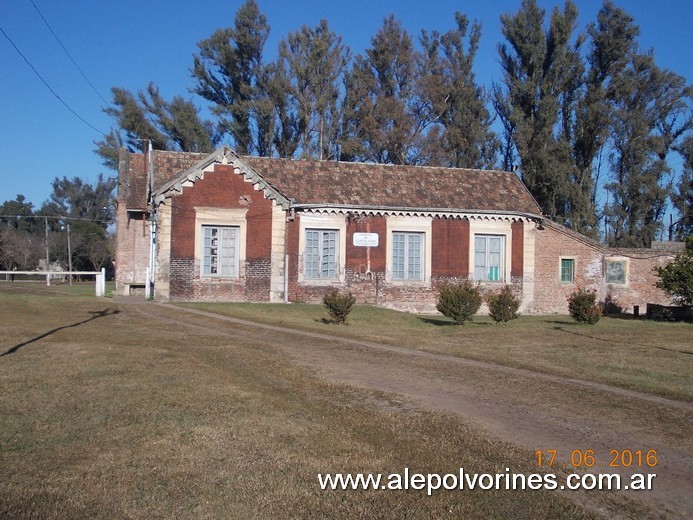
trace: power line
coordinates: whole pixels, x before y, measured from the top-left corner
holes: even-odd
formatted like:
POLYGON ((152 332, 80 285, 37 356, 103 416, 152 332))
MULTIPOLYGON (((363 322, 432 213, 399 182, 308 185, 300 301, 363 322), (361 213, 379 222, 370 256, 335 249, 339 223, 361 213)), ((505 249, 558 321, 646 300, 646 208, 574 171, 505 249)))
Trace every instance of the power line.
POLYGON ((40 74, 19 49, 11 38, 7 34, 1 26, 0 31, 14 48, 16 52, 20 55, 37 76, 55 97, 76 117, 85 124, 105 137, 107 137, 107 135, 87 121, 82 117, 65 102, 54 90, 40 74))
POLYGON ((30 0, 33 6, 61 47, 85 80, 104 103, 105 105, 109 104, 100 93, 88 78, 76 62, 63 44, 46 19, 33 0, 30 0))

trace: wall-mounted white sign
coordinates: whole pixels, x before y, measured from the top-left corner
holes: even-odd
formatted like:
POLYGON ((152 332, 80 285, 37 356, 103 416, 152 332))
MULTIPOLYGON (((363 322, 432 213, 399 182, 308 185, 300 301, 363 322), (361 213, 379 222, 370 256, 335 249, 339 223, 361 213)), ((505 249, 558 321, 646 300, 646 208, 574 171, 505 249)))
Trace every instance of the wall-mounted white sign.
POLYGON ((357 233, 359 232, 353 234, 353 245, 360 247, 377 247, 379 243, 379 235, 376 233, 357 233))

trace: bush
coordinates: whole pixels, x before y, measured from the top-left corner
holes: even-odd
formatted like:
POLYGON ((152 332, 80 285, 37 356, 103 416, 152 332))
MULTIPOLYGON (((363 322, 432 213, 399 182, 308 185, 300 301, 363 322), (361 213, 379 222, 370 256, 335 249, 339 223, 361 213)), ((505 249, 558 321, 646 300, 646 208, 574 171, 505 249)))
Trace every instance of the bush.
POLYGON ((668 294, 678 303, 684 305, 693 305, 693 248, 689 248, 687 243, 687 249, 676 255, 675 259, 667 265, 663 267, 655 267, 655 270, 660 279, 655 285, 664 291, 668 294))
POLYGON ((332 319, 339 324, 345 324, 348 315, 351 311, 352 307, 355 302, 355 298, 351 292, 340 292, 337 288, 328 290, 323 299, 323 303, 327 309, 332 319))
POLYGON ((489 314, 496 323, 505 322, 515 319, 519 316, 518 312, 522 301, 513 294, 511 286, 507 285, 497 294, 492 294, 487 297, 487 302, 489 309, 489 314))
POLYGON ((602 313, 601 307, 597 301, 597 296, 595 291, 590 291, 586 289, 578 289, 568 297, 570 315, 579 323, 585 323, 594 324, 598 322, 602 313))
POLYGON ((460 283, 448 283, 441 288, 436 308, 440 312, 444 315, 453 319, 456 324, 461 324, 470 319, 478 310, 482 302, 481 294, 478 285, 474 285, 471 281, 467 280, 460 283))

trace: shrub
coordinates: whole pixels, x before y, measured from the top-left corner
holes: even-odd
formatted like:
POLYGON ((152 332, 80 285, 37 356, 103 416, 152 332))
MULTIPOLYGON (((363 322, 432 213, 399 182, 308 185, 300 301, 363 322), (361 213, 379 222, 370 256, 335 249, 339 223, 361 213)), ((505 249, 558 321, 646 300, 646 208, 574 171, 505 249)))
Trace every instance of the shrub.
POLYGON ((598 322, 602 314, 601 307, 597 301, 597 296, 595 291, 590 291, 586 289, 578 289, 568 297, 570 315, 579 323, 585 323, 594 324, 598 322))
POLYGON ((489 309, 489 314, 494 321, 498 323, 516 319, 519 315, 518 311, 521 304, 521 300, 513 294, 511 286, 507 285, 497 294, 492 294, 487 297, 487 302, 489 309))
POLYGON ((474 285, 471 281, 467 280, 460 283, 448 283, 441 288, 436 308, 440 312, 444 315, 453 319, 456 324, 461 324, 470 319, 478 310, 482 302, 481 294, 478 285, 474 285))
POLYGON ((676 255, 675 259, 667 265, 663 267, 655 267, 655 270, 660 279, 655 285, 664 291, 668 294, 678 303, 684 305, 693 305, 693 248, 689 248, 687 243, 687 249, 676 255))
POLYGON ((323 302, 333 320, 340 324, 345 324, 348 315, 351 311, 352 307, 355 302, 355 298, 351 292, 340 292, 338 289, 334 288, 327 291, 323 298, 323 302))

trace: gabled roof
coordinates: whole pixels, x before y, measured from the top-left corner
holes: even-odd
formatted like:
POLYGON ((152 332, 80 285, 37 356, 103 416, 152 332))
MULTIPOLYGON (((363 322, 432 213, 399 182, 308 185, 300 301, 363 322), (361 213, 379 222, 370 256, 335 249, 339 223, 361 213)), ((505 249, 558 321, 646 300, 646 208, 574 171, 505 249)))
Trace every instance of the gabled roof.
POLYGON ((520 213, 525 215, 540 216, 541 209, 520 180, 514 173, 502 171, 392 165, 327 161, 281 159, 261 157, 239 156, 228 147, 223 147, 199 160, 187 169, 155 188, 155 200, 160 202, 204 175, 204 171, 215 164, 231 164, 252 183, 257 184, 268 196, 286 209, 293 207, 318 207, 391 208, 436 211, 458 211, 490 213, 520 213))
POLYGON ((327 161, 298 160, 252 157, 242 157, 243 161, 290 199, 294 205, 323 205, 352 206, 370 208, 401 208, 438 210, 473 210, 493 212, 515 212, 539 215, 541 210, 518 177, 514 173, 500 171, 409 166, 327 161))

